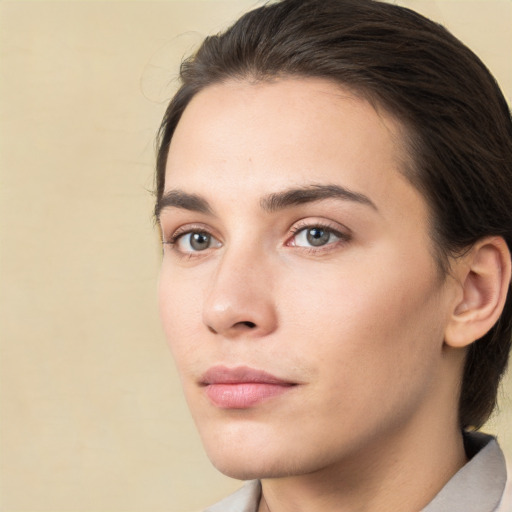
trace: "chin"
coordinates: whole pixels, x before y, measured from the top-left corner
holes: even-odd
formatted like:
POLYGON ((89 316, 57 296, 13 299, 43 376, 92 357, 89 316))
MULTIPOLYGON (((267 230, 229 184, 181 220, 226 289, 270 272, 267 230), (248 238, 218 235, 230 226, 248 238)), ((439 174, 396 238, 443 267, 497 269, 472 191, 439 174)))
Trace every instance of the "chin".
POLYGON ((203 439, 203 443, 208 457, 215 468, 228 477, 241 480, 248 480, 279 476, 282 468, 277 467, 280 456, 274 453, 270 446, 260 447, 248 442, 243 442, 235 436, 225 436, 220 439, 203 439))
POLYGON ((292 469, 288 467, 297 450, 292 450, 287 438, 278 427, 256 421, 233 421, 217 423, 210 420, 197 422, 200 436, 207 455, 214 467, 222 473, 234 479, 245 480, 280 477, 290 473, 292 469))
POLYGON ((297 448, 301 443, 287 444, 282 436, 278 438, 281 442, 276 442, 263 436, 259 438, 257 443, 244 442, 235 437, 225 436, 221 442, 212 440, 203 440, 206 452, 211 462, 217 470, 231 478, 242 480, 247 480, 271 478, 280 478, 311 473, 317 471, 330 462, 328 455, 324 457, 315 451, 308 456, 308 452, 297 448))
POLYGON ((262 473, 261 468, 258 467, 251 462, 239 460, 235 461, 217 460, 211 457, 210 459, 213 465, 219 472, 231 478, 244 481, 267 478, 269 477, 262 473))
POLYGON ((225 475, 231 478, 241 480, 248 480, 272 478, 281 478, 308 472, 303 469, 286 462, 279 457, 274 458, 270 457, 258 457, 255 459, 250 456, 245 456, 241 455, 242 451, 233 457, 223 455, 217 456, 209 456, 210 460, 216 469, 225 475))

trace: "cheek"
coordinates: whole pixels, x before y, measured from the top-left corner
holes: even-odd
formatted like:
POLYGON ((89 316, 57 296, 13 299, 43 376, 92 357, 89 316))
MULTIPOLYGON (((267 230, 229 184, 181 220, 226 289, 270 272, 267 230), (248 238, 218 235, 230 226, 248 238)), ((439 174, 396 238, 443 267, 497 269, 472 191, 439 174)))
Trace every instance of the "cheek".
POLYGON ((435 381, 439 350, 435 348, 441 335, 432 328, 432 320, 436 315, 435 300, 426 298, 425 291, 411 286, 414 281, 400 281, 400 286, 396 285, 397 280, 353 279, 346 275, 331 276, 331 280, 322 283, 316 294, 314 288, 289 290, 289 295, 295 299, 282 314, 283 322, 295 327, 286 332, 287 353, 296 353, 316 378, 307 388, 304 402, 308 404, 306 415, 300 419, 306 433, 303 440, 318 432, 335 447, 339 442, 340 430, 349 438, 357 433, 358 439, 366 439, 380 429, 394 429, 405 417, 414 413, 425 400, 435 381))
POLYGON ((342 271, 333 267, 311 273, 302 273, 309 276, 307 282, 292 279, 283 294, 281 318, 289 326, 294 326, 289 338, 295 340, 288 349, 299 350, 316 362, 328 374, 339 382, 346 380, 346 386, 359 386, 365 382, 399 381, 411 378, 412 370, 420 379, 421 367, 427 370, 441 350, 443 334, 437 289, 427 261, 423 275, 414 267, 390 265, 385 272, 361 260, 357 265, 346 265, 342 271))
POLYGON ((202 314, 201 305, 202 290, 189 279, 183 279, 178 272, 171 272, 171 265, 166 265, 164 260, 161 269, 158 286, 158 292, 159 312, 165 336, 177 365, 180 370, 187 359, 195 352, 195 348, 200 339, 201 323, 202 314))

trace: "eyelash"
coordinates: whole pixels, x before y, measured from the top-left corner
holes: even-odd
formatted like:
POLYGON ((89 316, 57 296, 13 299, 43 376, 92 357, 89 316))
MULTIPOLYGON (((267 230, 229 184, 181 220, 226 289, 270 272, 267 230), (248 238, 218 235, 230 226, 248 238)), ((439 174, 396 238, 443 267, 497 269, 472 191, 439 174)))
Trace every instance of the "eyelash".
MULTIPOLYGON (((292 247, 310 254, 324 252, 324 253, 350 241, 352 237, 349 233, 344 233, 328 223, 322 222, 304 222, 297 223, 288 233, 285 246, 292 247), (307 247, 290 245, 290 241, 295 238, 300 232, 316 228, 325 231, 340 239, 317 247, 307 247)), ((164 239, 162 243, 171 247, 180 256, 188 259, 203 256, 209 250, 184 252, 178 250, 176 246, 180 238, 188 234, 194 233, 207 235, 216 238, 204 225, 188 225, 177 229, 168 239, 164 239)))

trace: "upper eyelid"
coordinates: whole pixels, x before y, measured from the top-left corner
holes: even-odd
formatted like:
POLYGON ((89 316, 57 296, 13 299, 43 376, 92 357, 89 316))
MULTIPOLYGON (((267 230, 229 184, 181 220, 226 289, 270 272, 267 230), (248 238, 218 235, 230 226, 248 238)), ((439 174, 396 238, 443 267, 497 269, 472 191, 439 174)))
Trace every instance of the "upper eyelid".
POLYGON ((296 234, 304 229, 316 227, 320 227, 331 231, 339 234, 343 236, 352 236, 352 230, 345 225, 338 222, 325 219, 325 220, 316 220, 301 219, 293 224, 289 231, 291 233, 296 234))
POLYGON ((215 230, 208 226, 201 223, 191 223, 187 224, 184 224, 174 229, 170 229, 166 230, 163 225, 161 228, 162 234, 167 244, 172 240, 176 240, 180 237, 189 233, 196 232, 202 233, 206 233, 217 239, 219 238, 215 230))

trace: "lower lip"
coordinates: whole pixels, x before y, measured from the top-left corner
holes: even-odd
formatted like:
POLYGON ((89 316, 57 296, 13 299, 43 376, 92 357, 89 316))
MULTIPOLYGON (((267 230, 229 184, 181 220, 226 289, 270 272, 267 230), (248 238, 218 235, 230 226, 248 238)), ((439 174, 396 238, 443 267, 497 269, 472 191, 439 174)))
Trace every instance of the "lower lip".
POLYGON ((210 384, 206 386, 206 394, 213 404, 220 408, 229 409, 244 409, 249 408, 269 399, 283 394, 292 389, 294 385, 284 385, 264 383, 234 383, 232 384, 210 384))

